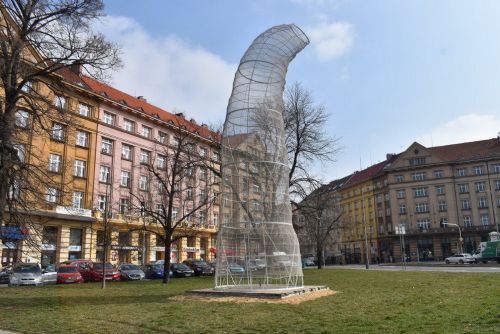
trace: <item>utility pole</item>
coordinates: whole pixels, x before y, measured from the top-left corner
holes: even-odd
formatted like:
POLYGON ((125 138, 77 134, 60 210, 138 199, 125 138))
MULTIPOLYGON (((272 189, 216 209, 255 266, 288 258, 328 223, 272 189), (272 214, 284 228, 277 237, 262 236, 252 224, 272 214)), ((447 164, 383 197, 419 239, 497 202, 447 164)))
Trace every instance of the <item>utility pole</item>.
POLYGON ((106 285, 105 272, 105 266, 107 262, 108 239, 108 221, 109 203, 110 199, 109 190, 109 184, 107 184, 106 187, 106 199, 104 209, 104 217, 103 221, 104 225, 104 240, 103 249, 102 276, 102 280, 101 289, 105 289, 106 285))
POLYGON ((367 230, 366 218, 364 206, 363 185, 361 188, 361 196, 363 219, 364 230, 365 252, 365 269, 369 269, 369 251, 368 247, 367 230))

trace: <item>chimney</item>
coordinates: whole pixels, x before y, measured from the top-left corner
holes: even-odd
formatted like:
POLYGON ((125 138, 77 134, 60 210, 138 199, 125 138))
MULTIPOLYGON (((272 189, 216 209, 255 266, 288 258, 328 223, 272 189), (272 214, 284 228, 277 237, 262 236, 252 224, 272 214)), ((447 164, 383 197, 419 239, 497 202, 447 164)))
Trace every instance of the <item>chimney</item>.
POLYGON ((184 113, 180 112, 178 113, 175 114, 175 115, 181 118, 185 118, 185 117, 184 113))
POLYGON ((500 141, 500 132, 498 132, 497 135, 497 140, 500 141))
POLYGON ((394 153, 387 153, 386 156, 386 160, 390 160, 392 158, 397 154, 394 153))
POLYGON ((191 117, 190 122, 196 125, 197 124, 195 119, 193 117, 192 119, 191 117))
POLYGON ((137 96, 137 99, 142 101, 147 102, 147 99, 143 96, 137 96))
POLYGON ((82 65, 76 61, 69 66, 69 67, 72 72, 80 76, 82 73, 82 65))
POLYGON ((204 128, 208 128, 208 125, 204 123, 203 123, 200 125, 204 128))

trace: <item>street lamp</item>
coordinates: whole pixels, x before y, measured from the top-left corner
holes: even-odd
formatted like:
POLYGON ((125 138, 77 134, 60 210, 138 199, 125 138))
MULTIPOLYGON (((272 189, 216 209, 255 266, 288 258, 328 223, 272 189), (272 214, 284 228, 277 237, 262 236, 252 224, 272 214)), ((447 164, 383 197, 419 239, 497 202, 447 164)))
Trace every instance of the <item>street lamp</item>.
POLYGON ((463 252, 462 246, 463 240, 461 232, 461 228, 458 224, 452 223, 445 222, 447 223, 443 223, 443 225, 450 225, 458 227, 459 233, 459 249, 460 253, 464 253, 463 252))

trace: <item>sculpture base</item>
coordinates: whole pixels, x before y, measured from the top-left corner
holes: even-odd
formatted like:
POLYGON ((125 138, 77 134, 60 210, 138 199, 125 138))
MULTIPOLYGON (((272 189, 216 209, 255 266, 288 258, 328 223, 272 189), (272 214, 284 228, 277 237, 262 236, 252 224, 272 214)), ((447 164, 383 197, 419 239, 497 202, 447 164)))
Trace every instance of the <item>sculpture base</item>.
POLYGON ((237 297, 265 299, 282 299, 316 293, 318 292, 331 290, 325 286, 307 286, 291 288, 281 288, 278 286, 275 288, 266 287, 265 289, 254 288, 241 286, 236 286, 232 287, 199 289, 186 291, 186 295, 193 295, 211 297, 237 297))

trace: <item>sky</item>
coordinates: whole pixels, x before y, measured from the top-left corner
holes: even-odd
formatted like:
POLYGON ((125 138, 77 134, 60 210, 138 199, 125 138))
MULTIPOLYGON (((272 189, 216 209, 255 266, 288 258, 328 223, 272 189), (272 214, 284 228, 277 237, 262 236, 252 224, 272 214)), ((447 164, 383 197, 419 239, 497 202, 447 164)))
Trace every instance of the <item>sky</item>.
POLYGON ((415 141, 429 147, 496 137, 500 130, 500 17, 500 1, 401 1, 397 0, 363 1, 339 0, 191 0, 104 0, 106 16, 94 27, 122 47, 123 68, 113 73, 111 83, 116 87, 132 95, 143 95, 152 103, 171 112, 182 112, 200 122, 215 124, 223 122, 236 68, 241 57, 256 36, 272 26, 285 23, 296 23, 309 36, 311 43, 290 63, 286 83, 299 82, 312 93, 315 101, 325 106, 329 114, 326 130, 329 135, 338 139, 340 151, 334 163, 312 167, 326 181, 337 179, 385 159, 387 153, 399 153, 415 141))

